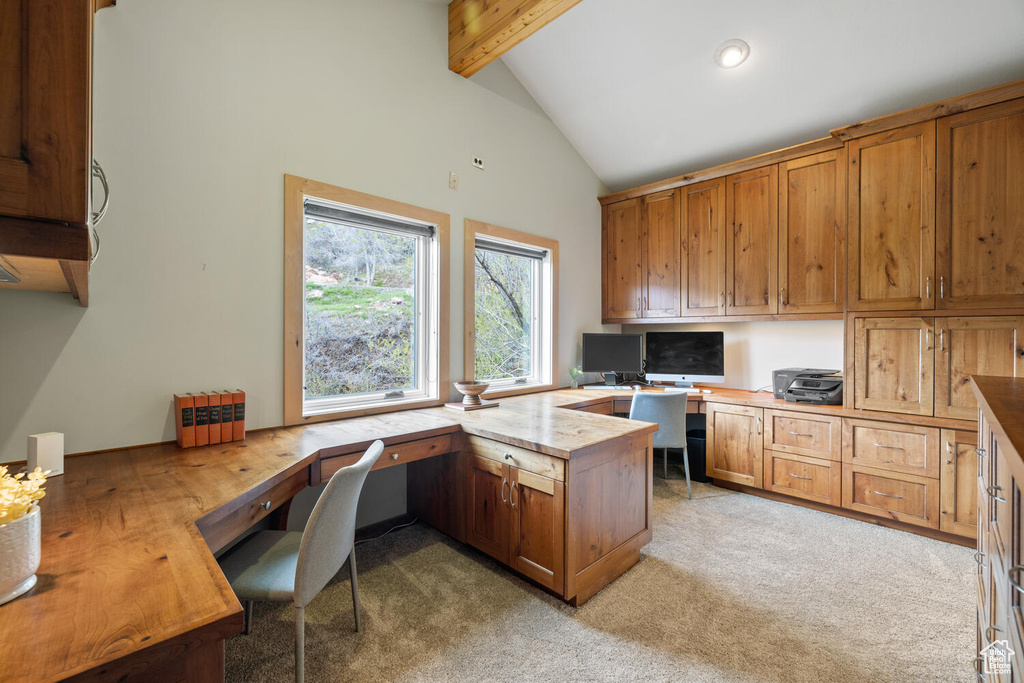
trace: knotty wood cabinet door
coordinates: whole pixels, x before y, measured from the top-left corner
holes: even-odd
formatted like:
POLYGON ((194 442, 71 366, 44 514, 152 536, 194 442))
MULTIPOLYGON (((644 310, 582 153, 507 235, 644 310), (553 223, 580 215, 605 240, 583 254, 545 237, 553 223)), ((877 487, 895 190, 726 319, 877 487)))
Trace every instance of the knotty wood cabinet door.
POLYGON ((510 484, 509 500, 511 525, 510 562, 512 568, 548 588, 561 594, 564 590, 565 546, 565 496, 563 483, 510 466, 510 484))
POLYGON ((847 143, 849 190, 848 216, 850 254, 849 269, 849 305, 851 310, 906 310, 934 308, 935 228, 935 121, 921 123, 853 140, 847 143))
POLYGON ((774 314, 778 312, 777 284, 778 218, 778 167, 772 166, 728 176, 726 180, 726 315, 774 314))
POLYGON ((779 276, 780 298, 779 313, 830 313, 843 311, 845 287, 846 189, 846 150, 834 150, 779 164, 779 276))
POLYGON ((682 187, 682 229, 681 316, 712 316, 725 314, 725 286, 726 184, 725 177, 682 187))
POLYGON ((602 286, 603 318, 608 319, 634 319, 640 317, 643 292, 642 271, 642 256, 640 239, 641 227, 641 198, 635 198, 604 206, 602 228, 602 286))
POLYGON ((0 215, 39 218, 82 225, 88 221, 88 193, 91 174, 91 89, 93 0, 4 0, 0 5, 0 215))
POLYGON ((762 409, 743 406, 707 403, 707 425, 709 450, 706 465, 706 472, 709 477, 754 487, 761 488, 763 479, 762 409))
POLYGON ((935 375, 935 416, 972 420, 977 418, 977 403, 970 385, 970 375, 983 375, 1017 377, 1024 375, 1024 316, 977 316, 966 317, 936 318, 935 323, 938 346, 935 375))
POLYGON ((1024 307, 1024 98, 937 119, 937 267, 939 279, 938 308, 1024 307))
POLYGON ((963 430, 941 429, 942 463, 940 474, 940 530, 973 538, 977 536, 978 478, 977 432, 963 430))
POLYGON ((933 318, 908 317, 904 318, 858 318, 855 322, 855 391, 854 408, 924 415, 933 415, 934 346, 933 318))
POLYGON ((680 313, 680 223, 678 205, 678 191, 671 190, 644 196, 641 245, 643 260, 643 290, 641 306, 641 314, 643 318, 678 317, 680 313))
POLYGON ((468 452, 467 457, 467 496, 466 539, 469 544, 507 565, 509 561, 509 543, 510 519, 508 501, 510 487, 508 466, 468 452))

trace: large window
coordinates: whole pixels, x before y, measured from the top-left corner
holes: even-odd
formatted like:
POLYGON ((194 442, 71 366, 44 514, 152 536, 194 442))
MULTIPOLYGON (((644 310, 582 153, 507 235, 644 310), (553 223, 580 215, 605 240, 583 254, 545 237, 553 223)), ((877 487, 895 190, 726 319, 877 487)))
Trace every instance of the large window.
POLYGON ((556 369, 554 338, 555 303, 558 245, 555 241, 467 219, 466 224, 466 376, 492 383, 486 396, 499 396, 553 387, 556 369))
POLYGON ((447 245, 447 216, 422 209, 286 175, 286 422, 290 424, 348 414, 362 414, 440 401, 446 382, 441 371, 447 351, 441 351, 441 302, 446 300, 447 285, 441 262, 447 245))

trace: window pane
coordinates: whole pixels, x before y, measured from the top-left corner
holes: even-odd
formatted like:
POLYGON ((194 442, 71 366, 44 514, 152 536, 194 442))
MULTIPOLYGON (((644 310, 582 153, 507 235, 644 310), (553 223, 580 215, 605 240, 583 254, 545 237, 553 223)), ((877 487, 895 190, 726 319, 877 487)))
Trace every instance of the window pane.
POLYGON ((305 226, 305 363, 304 394, 307 399, 416 388, 415 274, 417 238, 307 219, 305 226))
POLYGON ((487 380, 532 376, 532 324, 534 259, 491 252, 483 249, 475 249, 475 378, 487 380))

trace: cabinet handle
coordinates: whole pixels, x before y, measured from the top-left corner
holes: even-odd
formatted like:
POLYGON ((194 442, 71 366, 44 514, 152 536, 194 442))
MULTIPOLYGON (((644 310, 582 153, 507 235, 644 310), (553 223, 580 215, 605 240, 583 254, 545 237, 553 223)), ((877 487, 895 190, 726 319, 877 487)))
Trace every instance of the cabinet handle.
POLYGON ((939 297, 940 299, 944 298, 944 276, 940 276, 939 281, 939 297))
POLYGON ((813 438, 813 434, 807 433, 800 433, 792 431, 789 431, 789 434, 796 436, 805 437, 809 437, 813 438))
POLYGON ((508 500, 505 493, 505 489, 508 484, 507 478, 503 478, 501 489, 502 503, 508 505, 508 500))
POLYGON ((926 346, 925 350, 928 351, 932 350, 931 333, 930 327, 925 329, 926 339, 925 337, 926 346))
POLYGON ((976 448, 975 450, 977 455, 980 457, 987 457, 987 453, 986 449, 982 448, 976 448))
POLYGON ((983 558, 987 555, 979 551, 974 554, 974 559, 976 563, 980 568, 985 569, 987 565, 983 562, 983 558))
POLYGON ((926 276, 925 299, 929 299, 931 298, 930 289, 930 276, 926 276))
POLYGON ((1024 594, 1024 588, 1016 581, 1014 577, 1017 572, 1024 569, 1024 565, 1014 565, 1007 573, 1009 582, 1013 588, 1019 592, 1019 593, 1024 594))
POLYGON ((946 454, 947 452, 946 464, 948 465, 952 464, 952 442, 947 441, 946 446, 946 454))
POLYGON ((511 460, 513 457, 511 453, 509 452, 507 452, 503 454, 504 459, 509 460, 511 460))
MULTIPOLYGON (((994 625, 987 628, 985 632, 986 639, 990 644, 994 642, 995 638, 992 634, 997 632, 1001 632, 1002 628, 994 625)), ((994 648, 1001 652, 1002 650, 998 648, 994 648)))
POLYGON ((991 485, 986 488, 986 492, 989 496, 991 498, 997 502, 1002 503, 1006 503, 1006 499, 998 496, 996 492, 1002 490, 1002 487, 997 485, 991 485))
POLYGON ((979 654, 975 660, 975 668, 978 681, 987 681, 987 677, 982 673, 982 669, 983 659, 979 654))
MULTIPOLYGON (((516 509, 516 503, 513 499, 513 493, 516 493, 516 488, 517 482, 512 482, 510 488, 509 499, 512 510, 516 509)), ((515 497, 518 498, 518 495, 515 497)))
POLYGON ((645 295, 642 299, 642 310, 648 310, 648 305, 647 298, 645 295))
MULTIPOLYGON (((91 264, 95 262, 100 252, 100 239, 95 226, 102 221, 107 211, 109 204, 110 194, 109 185, 104 171, 98 161, 92 158, 91 165, 91 177, 99 180, 104 192, 104 197, 101 205, 99 209, 91 213, 90 226, 95 247, 90 263, 91 264)), ((90 184, 90 199, 91 197, 91 182, 90 184)))
POLYGON ((762 420, 759 416, 757 419, 756 417, 756 424, 757 434, 761 434, 762 432, 762 420))
POLYGON ((893 498, 898 499, 903 499, 903 496, 900 495, 890 494, 873 490, 872 493, 885 497, 893 498))
POLYGON ((636 312, 639 313, 641 309, 641 297, 638 296, 636 300, 636 312))
POLYGON ((789 304, 787 288, 781 288, 781 301, 784 306, 788 306, 789 304))
POLYGON ((940 351, 944 351, 944 328, 940 329, 939 336, 939 349, 940 351))
POLYGON ((899 450, 901 451, 906 450, 902 447, 898 446, 885 445, 878 443, 874 443, 874 446, 879 448, 895 450, 899 450))
POLYGON ((888 281, 891 286, 896 287, 896 284, 891 277, 887 271, 886 272, 886 276, 888 281))
POLYGON ((812 480, 812 477, 805 477, 796 475, 790 472, 789 476, 795 478, 803 480, 812 480))
POLYGON ((723 307, 725 306, 725 294, 724 292, 720 292, 720 306, 723 307))
POLYGON ((259 507, 266 511, 270 511, 272 505, 271 500, 267 500, 266 502, 262 503, 259 507))

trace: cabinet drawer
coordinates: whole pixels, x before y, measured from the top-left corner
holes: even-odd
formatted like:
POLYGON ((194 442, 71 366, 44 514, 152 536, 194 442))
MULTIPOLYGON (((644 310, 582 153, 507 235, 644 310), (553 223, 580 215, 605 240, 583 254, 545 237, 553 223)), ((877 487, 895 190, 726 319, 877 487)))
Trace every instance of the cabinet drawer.
MULTIPOLYGON (((582 412, 586 412, 605 415, 612 415, 614 411, 615 406, 618 402, 607 401, 595 404, 578 408, 575 410, 582 412)), ((627 404, 625 412, 629 412, 629 407, 627 404)))
POLYGON ((260 486, 256 488, 200 520, 197 525, 208 545, 215 553, 292 498, 309 484, 309 468, 303 468, 276 484, 260 486))
POLYGON ((893 424, 853 419, 843 419, 843 462, 933 478, 939 478, 939 449, 940 434, 937 428, 893 424))
POLYGON ((798 497, 829 505, 841 506, 841 465, 837 462, 765 450, 764 463, 764 489, 798 497))
POLYGON ((565 481, 565 464, 563 460, 530 450, 506 444, 493 440, 476 436, 466 435, 466 449, 470 453, 497 462, 510 465, 529 472, 560 481, 565 481))
MULTIPOLYGON (((373 470, 407 463, 450 452, 452 448, 452 441, 450 433, 441 436, 385 446, 383 453, 374 465, 373 470)), ((321 459, 321 483, 326 483, 334 473, 343 468, 355 464, 361 458, 365 451, 321 459)))
POLYGON ((773 410, 765 410, 765 423, 764 448, 774 451, 834 460, 841 460, 842 421, 839 417, 773 410))
POLYGON ((842 495, 844 508, 863 512, 934 529, 938 529, 939 480, 924 477, 869 468, 843 462, 842 466, 843 476, 842 495))

